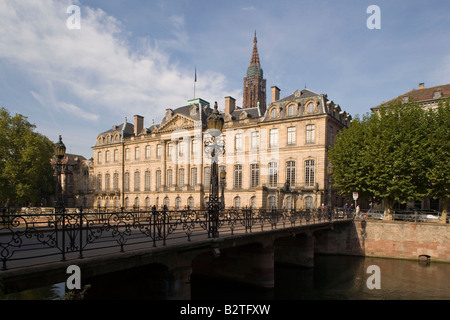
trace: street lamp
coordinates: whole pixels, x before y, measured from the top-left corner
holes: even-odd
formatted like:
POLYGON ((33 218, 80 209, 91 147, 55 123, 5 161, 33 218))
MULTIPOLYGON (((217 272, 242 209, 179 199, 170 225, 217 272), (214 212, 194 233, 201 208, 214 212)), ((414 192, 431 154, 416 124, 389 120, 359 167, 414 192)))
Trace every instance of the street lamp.
POLYGON ((332 212, 332 189, 333 177, 334 167, 332 163, 330 161, 327 167, 328 179, 328 200, 327 205, 329 214, 333 213, 332 212))
POLYGON ((64 204, 62 196, 61 176, 62 170, 62 160, 65 156, 66 147, 62 141, 62 138, 60 134, 59 136, 59 140, 58 142, 54 144, 55 168, 56 173, 57 177, 56 184, 56 194, 55 209, 55 213, 57 212, 61 212, 64 207, 64 204))
POLYGON ((218 237, 218 223, 219 211, 222 207, 222 203, 219 198, 219 188, 218 157, 219 152, 225 153, 224 142, 222 141, 220 145, 217 141, 222 132, 224 122, 224 118, 220 114, 218 110, 217 102, 215 102, 214 109, 208 118, 207 117, 208 132, 211 136, 211 139, 205 141, 205 153, 211 156, 210 192, 209 199, 207 203, 210 220, 209 236, 218 237))
POLYGON ((221 197, 222 209, 225 209, 225 205, 224 192, 226 181, 226 172, 224 168, 220 173, 220 179, 221 183, 222 191, 221 197))

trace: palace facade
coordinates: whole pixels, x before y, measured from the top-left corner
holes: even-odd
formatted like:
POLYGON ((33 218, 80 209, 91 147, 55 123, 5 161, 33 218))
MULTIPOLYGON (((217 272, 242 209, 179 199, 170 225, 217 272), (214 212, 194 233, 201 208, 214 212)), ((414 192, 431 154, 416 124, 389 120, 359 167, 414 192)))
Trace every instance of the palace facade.
MULTIPOLYGON (((220 139, 226 151, 218 157, 220 171, 227 174, 220 179, 220 189, 224 191, 225 207, 282 208, 317 208, 328 200, 327 150, 334 142, 339 131, 350 124, 351 117, 324 94, 319 94, 308 89, 298 90, 280 99, 280 89, 274 85, 271 89, 271 102, 266 104, 266 83, 260 63, 255 35, 252 57, 244 82, 243 107, 237 107, 234 97, 225 97, 221 113, 226 121, 220 139)), ((110 209, 124 208, 149 209, 154 205, 160 208, 165 205, 170 209, 204 208, 210 186, 211 158, 205 151, 205 142, 210 136, 207 129, 207 118, 213 110, 210 103, 200 98, 188 100, 187 105, 173 109, 168 109, 160 124, 145 127, 143 116, 135 115, 132 122, 125 121, 98 135, 96 144, 93 148, 94 155, 93 176, 95 181, 94 207, 110 209)), ((335 205, 342 205, 340 197, 333 193, 332 200, 335 205)))

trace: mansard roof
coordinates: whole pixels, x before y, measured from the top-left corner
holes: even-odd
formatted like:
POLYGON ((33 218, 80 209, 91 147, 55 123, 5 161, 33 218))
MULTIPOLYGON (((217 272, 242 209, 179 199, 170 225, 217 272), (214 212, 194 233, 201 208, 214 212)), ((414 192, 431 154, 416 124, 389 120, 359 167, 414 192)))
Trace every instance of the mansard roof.
POLYGON ((387 105, 405 102, 405 101, 410 102, 418 102, 420 103, 436 101, 450 97, 450 83, 445 85, 441 85, 427 88, 423 87, 419 87, 418 89, 414 89, 397 97, 392 99, 377 106, 372 108, 372 110, 376 110, 383 106, 387 106, 387 105))
POLYGON ((255 108, 248 108, 236 109, 232 112, 231 117, 232 115, 233 120, 241 120, 244 115, 248 118, 257 118, 261 116, 260 111, 258 107, 253 107, 255 108))
POLYGON ((165 117, 161 120, 161 126, 165 124, 168 121, 174 116, 178 114, 193 120, 196 121, 200 121, 205 125, 207 117, 211 114, 212 110, 208 102, 199 98, 197 99, 190 100, 188 105, 184 106, 174 109, 166 109, 166 113, 165 117))
POLYGON ((134 124, 132 123, 127 122, 127 118, 125 118, 125 122, 119 125, 115 125, 110 129, 104 132, 100 133, 100 135, 104 135, 108 133, 112 134, 117 132, 121 132, 123 131, 124 136, 134 135, 134 124))
POLYGON ((298 90, 292 94, 288 96, 277 101, 274 101, 274 103, 286 101, 291 101, 297 99, 311 98, 312 97, 320 96, 320 94, 306 88, 302 90, 298 90))

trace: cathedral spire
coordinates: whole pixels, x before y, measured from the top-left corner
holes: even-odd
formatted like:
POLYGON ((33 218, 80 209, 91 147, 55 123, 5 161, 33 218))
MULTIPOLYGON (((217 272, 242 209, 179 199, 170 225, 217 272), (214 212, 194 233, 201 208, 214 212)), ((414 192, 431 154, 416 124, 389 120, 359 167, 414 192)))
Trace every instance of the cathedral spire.
POLYGON ((250 67, 259 67, 260 69, 260 63, 258 51, 257 47, 257 43, 256 30, 255 32, 254 39, 253 43, 254 43, 252 55, 250 65, 250 67))
POLYGON ((247 70, 247 75, 244 79, 244 87, 243 104, 243 108, 254 108, 259 107, 261 114, 264 114, 266 107, 266 81, 263 77, 263 71, 260 63, 257 44, 257 40, 256 31, 255 31, 253 43, 253 50, 250 64, 247 70))

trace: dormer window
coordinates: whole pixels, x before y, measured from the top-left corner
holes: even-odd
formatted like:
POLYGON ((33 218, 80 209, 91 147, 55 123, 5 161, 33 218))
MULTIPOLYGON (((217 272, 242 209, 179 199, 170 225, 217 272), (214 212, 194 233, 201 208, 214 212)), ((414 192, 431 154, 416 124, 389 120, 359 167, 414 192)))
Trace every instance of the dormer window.
POLYGON ((308 114, 312 114, 316 112, 316 104, 312 101, 310 102, 308 102, 306 106, 306 110, 308 114))
POLYGON ((402 103, 407 103, 409 101, 409 97, 405 96, 407 97, 403 97, 402 101, 404 102, 402 103))
POLYGON ((275 107, 271 109, 271 118, 273 119, 278 118, 279 114, 278 109, 275 107))
POLYGON ((441 92, 442 91, 438 90, 434 92, 434 96, 433 97, 434 99, 438 99, 441 98, 441 92))
POLYGON ((197 114, 197 106, 195 105, 193 105, 190 110, 190 115, 193 116, 197 114))
POLYGON ((248 114, 246 111, 244 111, 240 114, 239 119, 244 119, 248 118, 249 115, 248 114))
POLYGON ((290 104, 288 107, 288 116, 294 116, 296 112, 296 105, 294 104, 290 104))

